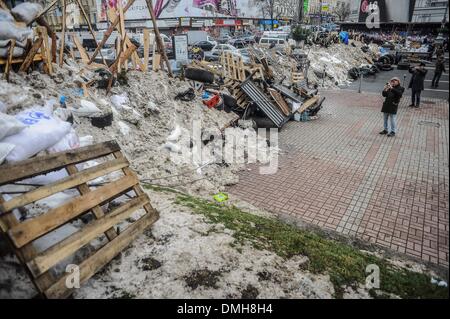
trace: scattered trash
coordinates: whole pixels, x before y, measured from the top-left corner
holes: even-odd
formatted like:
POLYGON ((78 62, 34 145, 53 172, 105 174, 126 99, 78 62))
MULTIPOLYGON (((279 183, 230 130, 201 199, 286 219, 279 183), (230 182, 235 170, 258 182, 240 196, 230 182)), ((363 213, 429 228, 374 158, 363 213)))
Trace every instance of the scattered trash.
POLYGON ((229 197, 228 196, 227 194, 221 192, 219 193, 214 195, 213 198, 216 202, 221 203, 227 201, 229 197))
POLYGON ((195 92, 193 88, 189 88, 189 89, 176 95, 175 98, 175 100, 179 100, 187 102, 191 101, 195 99, 195 92))

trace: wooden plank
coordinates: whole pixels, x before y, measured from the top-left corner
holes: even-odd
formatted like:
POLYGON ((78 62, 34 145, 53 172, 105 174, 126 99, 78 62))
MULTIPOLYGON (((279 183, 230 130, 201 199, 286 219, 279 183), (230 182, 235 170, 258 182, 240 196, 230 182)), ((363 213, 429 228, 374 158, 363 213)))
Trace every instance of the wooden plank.
MULTIPOLYGON (((107 30, 104 34, 102 41, 98 44, 96 49, 95 50, 88 63, 89 64, 91 64, 106 42, 107 40, 111 35, 114 29, 118 24, 120 20, 118 16, 111 22, 111 24, 107 30)), ((136 0, 129 0, 125 7, 123 8, 123 12, 126 13, 126 12, 131 6, 135 1, 136 0)))
POLYGON ((139 182, 136 176, 127 176, 101 187, 93 191, 72 200, 60 206, 50 210, 46 213, 35 218, 23 222, 9 230, 8 234, 16 247, 19 248, 39 237, 51 231, 77 217, 83 213, 107 201, 128 190, 139 182))
POLYGON ((79 51, 81 59, 84 62, 82 63, 86 63, 89 61, 89 57, 86 51, 82 45, 77 35, 73 33, 72 38, 74 43, 77 48, 78 52, 79 51))
MULTIPOLYGON (((24 269, 29 270, 26 266, 26 261, 30 260, 36 256, 36 252, 35 248, 31 245, 23 247, 21 250, 17 250, 12 247, 19 261, 24 268, 24 269)), ((47 272, 41 276, 36 280, 32 281, 37 290, 37 291, 41 292, 47 289, 55 282, 55 279, 51 273, 47 272)), ((9 229, 19 224, 19 223, 14 214, 9 214, 5 215, 0 215, 0 226, 2 227, 2 231, 6 232, 9 229)), ((0 193, 0 205, 5 201, 0 193)), ((9 239, 8 237, 8 241, 11 246, 13 246, 9 239)))
POLYGON ((153 56, 153 58, 152 67, 153 71, 157 72, 159 69, 161 59, 161 55, 159 53, 155 53, 153 56))
POLYGON ((271 96, 274 100, 276 104, 279 108, 284 114, 284 115, 289 116, 291 112, 290 111, 289 107, 284 99, 279 92, 274 89, 270 88, 268 90, 271 96))
POLYGON ((20 207, 39 200, 68 189, 78 186, 96 178, 106 175, 129 165, 128 161, 124 158, 122 159, 109 161, 76 173, 53 183, 43 186, 28 192, 20 196, 15 197, 8 201, 0 205, 0 212, 3 213, 11 211, 16 208, 20 207))
MULTIPOLYGON (((11 64, 23 63, 24 62, 24 58, 13 58, 11 64)), ((41 54, 39 53, 37 54, 36 54, 33 60, 34 62, 37 61, 42 61, 43 59, 41 54)), ((2 65, 6 64, 8 60, 4 58, 0 58, 0 65, 2 65)))
MULTIPOLYGON (((95 207, 92 207, 92 211, 96 218, 98 219, 103 217, 104 216, 104 212, 100 205, 96 205, 95 207)), ((89 194, 91 191, 90 187, 85 183, 81 184, 77 188, 80 194, 84 196, 85 195, 89 194)), ((66 169, 70 175, 74 175, 78 173, 79 172, 76 166, 72 164, 66 167, 66 169)), ((105 234, 109 240, 111 240, 117 236, 116 230, 112 229, 108 229, 105 234)))
POLYGON ((120 150, 119 145, 114 141, 107 142, 63 152, 55 153, 44 156, 36 157, 19 162, 10 164, 5 164, 0 166, 0 186, 7 183, 11 183, 26 178, 48 173, 49 172, 63 168, 69 164, 77 164, 81 162, 98 158, 120 150))
POLYGON ((319 101, 320 97, 318 95, 311 98, 304 102, 301 106, 297 111, 297 112, 301 114, 302 113, 307 109, 312 106, 319 101))
MULTIPOLYGON (((158 218, 158 216, 153 214, 145 214, 143 217, 131 225, 113 240, 101 248, 95 253, 85 260, 79 265, 80 273, 80 284, 85 282, 107 264, 141 234, 144 230, 155 222, 158 218)), ((48 289, 44 293, 47 298, 61 298, 68 297, 74 291, 71 289, 67 289, 66 280, 70 274, 65 274, 52 286, 48 289)))
POLYGON ((143 71, 146 72, 148 71, 149 56, 150 44, 150 31, 149 29, 145 29, 143 30, 144 52, 144 63, 143 61, 144 67, 143 71))
POLYGON ((75 233, 43 252, 37 255, 35 259, 27 263, 30 270, 35 277, 37 277, 45 272, 62 260, 68 257, 106 231, 132 215, 137 210, 141 208, 150 201, 148 197, 145 193, 144 195, 134 198, 126 203, 124 203, 107 215, 90 223, 79 231, 75 233))
POLYGON ((27 55, 19 70, 19 72, 26 72, 30 66, 33 61, 36 54, 41 47, 42 45, 43 40, 40 36, 34 43, 27 55))
MULTIPOLYGON (((155 214, 159 219, 159 214, 152 206, 150 202, 148 204, 144 205, 144 208, 148 214, 155 214)), ((145 194, 141 187, 140 188, 140 184, 138 184, 132 187, 135 193, 139 196, 145 194)), ((136 174, 128 167, 126 167, 122 169, 125 175, 128 176, 132 176, 136 174)), ((124 158, 124 156, 122 152, 114 152, 115 159, 119 159, 124 158)))
POLYGON ((156 17, 154 13, 152 0, 145 0, 152 20, 155 37, 158 48, 161 55, 166 64, 169 76, 173 78, 173 76, 170 63, 167 57, 167 55, 165 49, 164 44, 161 38, 159 29, 157 23, 156 17))
POLYGON ((59 66, 62 67, 63 63, 64 52, 65 42, 66 21, 66 1, 64 0, 62 0, 62 11, 63 9, 62 16, 62 32, 60 45, 59 58, 59 66))

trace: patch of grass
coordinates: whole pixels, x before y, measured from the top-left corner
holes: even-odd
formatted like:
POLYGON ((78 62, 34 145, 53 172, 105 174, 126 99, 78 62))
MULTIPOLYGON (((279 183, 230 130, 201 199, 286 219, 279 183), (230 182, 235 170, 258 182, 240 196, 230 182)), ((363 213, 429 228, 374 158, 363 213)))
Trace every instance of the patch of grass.
POLYGON ((289 258, 295 255, 301 255, 309 257, 309 262, 304 268, 315 274, 328 273, 335 288, 336 293, 335 297, 342 297, 343 287, 348 286, 356 287, 360 284, 364 284, 366 279, 366 267, 371 264, 377 265, 380 270, 380 288, 382 292, 394 294, 403 298, 448 298, 448 289, 431 284, 430 276, 395 267, 384 259, 360 251, 352 246, 324 238, 324 237, 309 231, 299 229, 275 219, 257 216, 243 211, 233 206, 225 206, 187 195, 177 195, 176 203, 192 209, 194 213, 204 215, 212 223, 221 223, 227 228, 234 231, 233 235, 237 242, 241 244, 249 242, 257 249, 266 249, 274 252, 284 258, 289 258))

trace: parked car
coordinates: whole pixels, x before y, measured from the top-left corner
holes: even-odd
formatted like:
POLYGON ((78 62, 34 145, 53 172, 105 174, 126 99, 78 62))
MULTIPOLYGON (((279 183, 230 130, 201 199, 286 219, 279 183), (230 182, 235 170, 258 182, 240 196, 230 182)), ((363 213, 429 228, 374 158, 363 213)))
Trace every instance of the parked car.
POLYGON ((236 52, 237 50, 237 48, 229 44, 218 44, 211 50, 211 54, 215 55, 216 54, 220 56, 223 52, 236 52))
POLYGON ((238 39, 233 39, 229 41, 229 44, 238 49, 241 49, 246 47, 247 46, 247 42, 244 39, 240 38, 238 39))
POLYGON ((199 47, 204 51, 211 51, 215 46, 216 45, 208 41, 200 41, 196 43, 195 42, 193 46, 195 46, 199 47))
POLYGON ((222 35, 224 36, 220 36, 217 40, 218 44, 225 44, 229 42, 232 38, 228 35, 222 35))
POLYGON ((263 47, 269 48, 273 46, 277 47, 278 46, 284 46, 286 42, 287 41, 281 38, 272 38, 262 37, 259 42, 259 45, 263 47))

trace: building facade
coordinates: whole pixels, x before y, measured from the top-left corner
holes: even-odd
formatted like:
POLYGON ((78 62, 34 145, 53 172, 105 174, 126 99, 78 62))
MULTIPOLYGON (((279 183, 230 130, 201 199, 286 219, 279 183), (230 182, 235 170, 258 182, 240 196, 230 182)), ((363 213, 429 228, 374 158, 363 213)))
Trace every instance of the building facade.
POLYGON ((415 0, 415 6, 414 11, 411 22, 415 22, 419 23, 424 22, 432 22, 436 23, 443 22, 447 22, 448 20, 447 15, 448 17, 448 1, 436 0, 415 0))
MULTIPOLYGON (((87 29, 87 24, 80 9, 79 8, 77 2, 74 0, 66 0, 66 27, 69 29, 87 29)), ((50 26, 56 30, 61 30, 62 26, 63 10, 61 1, 46 14, 46 19, 50 26)), ((98 21, 97 9, 96 0, 80 0, 81 3, 88 17, 89 21, 94 27, 98 21)), ((44 7, 48 6, 53 0, 40 0, 44 7)))

